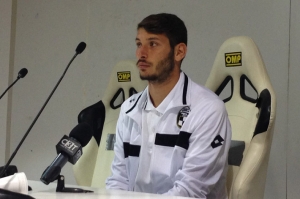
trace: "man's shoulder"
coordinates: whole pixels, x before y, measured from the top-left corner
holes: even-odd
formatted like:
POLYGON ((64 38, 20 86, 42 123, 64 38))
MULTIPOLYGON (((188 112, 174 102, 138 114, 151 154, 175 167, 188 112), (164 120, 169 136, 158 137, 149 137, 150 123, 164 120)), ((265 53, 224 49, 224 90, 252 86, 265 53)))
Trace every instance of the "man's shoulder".
POLYGON ((126 109, 133 107, 137 102, 138 104, 138 102, 142 95, 144 91, 142 91, 137 93, 136 93, 132 95, 127 99, 123 102, 122 107, 122 109, 126 111, 126 109))
POLYGON ((191 84, 190 93, 192 101, 196 102, 197 103, 203 103, 203 101, 213 101, 217 103, 223 103, 223 102, 219 97, 218 95, 217 95, 212 91, 208 88, 191 80, 191 84))

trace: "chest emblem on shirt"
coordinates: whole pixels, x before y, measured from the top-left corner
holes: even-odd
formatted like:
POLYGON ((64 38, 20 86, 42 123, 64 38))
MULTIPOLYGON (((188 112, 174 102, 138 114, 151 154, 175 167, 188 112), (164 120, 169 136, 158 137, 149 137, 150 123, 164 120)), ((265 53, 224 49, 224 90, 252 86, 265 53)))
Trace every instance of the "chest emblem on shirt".
POLYGON ((179 112, 177 116, 177 125, 180 129, 184 123, 186 118, 189 114, 191 110, 190 111, 190 107, 186 106, 182 108, 179 112))

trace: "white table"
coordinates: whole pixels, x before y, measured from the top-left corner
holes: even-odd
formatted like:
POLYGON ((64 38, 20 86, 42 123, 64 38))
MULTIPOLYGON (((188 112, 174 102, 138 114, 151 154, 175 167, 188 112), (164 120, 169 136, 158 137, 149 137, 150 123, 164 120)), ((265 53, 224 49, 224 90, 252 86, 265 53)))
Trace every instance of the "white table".
POLYGON ((67 185, 64 187, 76 187, 83 188, 85 189, 95 191, 92 193, 58 193, 54 190, 56 190, 56 183, 51 183, 48 185, 43 184, 42 182, 36 181, 28 181, 29 187, 30 185, 32 189, 33 190, 29 192, 29 195, 37 199, 156 199, 160 198, 165 199, 187 199, 186 197, 168 196, 153 194, 133 192, 116 190, 110 190, 102 189, 87 187, 82 187, 74 185, 67 185))

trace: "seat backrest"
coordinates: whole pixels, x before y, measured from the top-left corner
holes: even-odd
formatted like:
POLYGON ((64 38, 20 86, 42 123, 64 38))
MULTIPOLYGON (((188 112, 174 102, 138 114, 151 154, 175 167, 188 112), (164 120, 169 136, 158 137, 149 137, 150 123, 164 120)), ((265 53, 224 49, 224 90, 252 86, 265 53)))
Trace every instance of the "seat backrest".
POLYGON ((242 36, 240 37, 234 37, 227 40, 223 43, 218 52, 215 61, 208 79, 205 85, 221 97, 224 92, 227 97, 224 100, 231 124, 232 128, 232 138, 228 161, 229 165, 227 179, 227 189, 230 199, 263 199, 264 191, 269 156, 272 139, 275 118, 276 98, 260 53, 254 41, 248 37, 242 36))
POLYGON ((113 147, 115 136, 116 127, 121 105, 125 100, 133 94, 141 91, 146 87, 147 82, 140 79, 138 70, 134 61, 121 61, 113 68, 107 88, 101 101, 98 102, 82 110, 78 116, 78 123, 84 122, 88 123, 93 128, 93 137, 86 147, 83 148, 83 154, 77 163, 73 167, 75 178, 78 184, 83 186, 104 187, 105 185, 105 180, 111 173, 111 164, 114 156, 113 147))

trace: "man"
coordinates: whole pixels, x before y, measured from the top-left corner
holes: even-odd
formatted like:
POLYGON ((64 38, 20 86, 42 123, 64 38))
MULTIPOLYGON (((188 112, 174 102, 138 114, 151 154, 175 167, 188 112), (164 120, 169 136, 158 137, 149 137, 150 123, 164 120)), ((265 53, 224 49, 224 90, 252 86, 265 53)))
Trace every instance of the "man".
POLYGON ((106 184, 107 188, 152 193, 190 197, 223 199, 227 198, 226 188, 227 156, 231 138, 231 129, 224 103, 212 92, 206 88, 195 83, 181 71, 181 63, 187 53, 187 31, 183 21, 174 15, 162 13, 148 16, 138 24, 136 42, 137 47, 136 56, 138 60, 137 64, 141 79, 148 80, 148 87, 142 92, 134 95, 123 103, 117 124, 115 149, 115 156, 112 166, 112 176, 107 179, 106 184))

